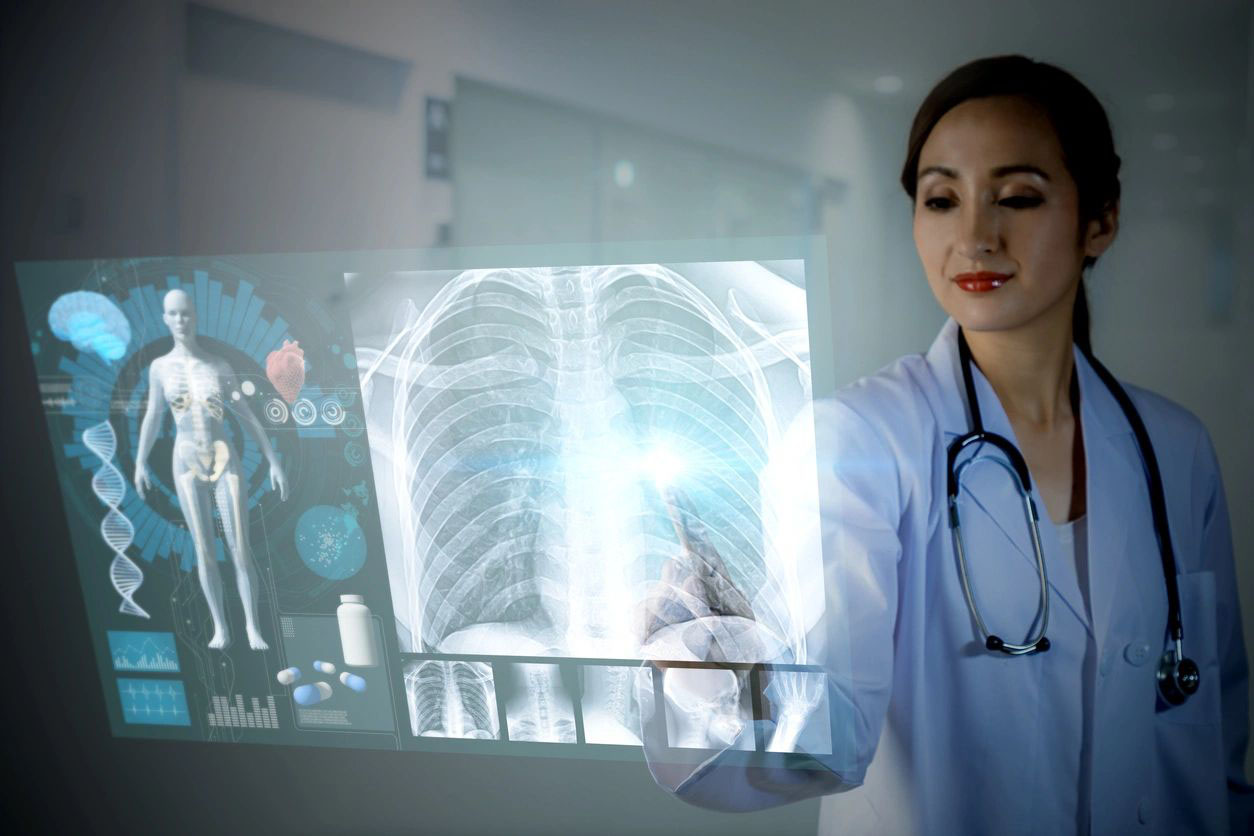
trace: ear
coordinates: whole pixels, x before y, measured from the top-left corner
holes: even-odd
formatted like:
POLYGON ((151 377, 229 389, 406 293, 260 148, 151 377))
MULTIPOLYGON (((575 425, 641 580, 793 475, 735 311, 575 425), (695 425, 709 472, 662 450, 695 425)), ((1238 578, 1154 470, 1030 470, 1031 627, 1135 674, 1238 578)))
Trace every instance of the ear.
POLYGON ((1118 232, 1119 203, 1116 201, 1108 205, 1099 217, 1090 221, 1084 233, 1083 240, 1084 254, 1089 257, 1096 258, 1102 255, 1113 242, 1118 232))

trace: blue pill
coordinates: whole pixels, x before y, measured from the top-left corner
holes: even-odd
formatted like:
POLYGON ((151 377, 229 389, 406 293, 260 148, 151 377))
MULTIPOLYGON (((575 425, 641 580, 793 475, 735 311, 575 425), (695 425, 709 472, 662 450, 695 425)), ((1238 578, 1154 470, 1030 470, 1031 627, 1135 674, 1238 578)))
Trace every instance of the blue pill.
POLYGON ((332 688, 327 682, 318 682, 297 687, 293 692, 293 698, 299 705, 314 705, 332 697, 332 688))
POLYGON ((367 685, 366 680, 362 677, 346 671, 341 673, 339 679, 344 685, 357 692, 365 692, 367 685))
POLYGON ((336 668, 334 664, 326 661, 313 661, 313 667, 318 671, 328 675, 334 675, 336 672, 336 668))

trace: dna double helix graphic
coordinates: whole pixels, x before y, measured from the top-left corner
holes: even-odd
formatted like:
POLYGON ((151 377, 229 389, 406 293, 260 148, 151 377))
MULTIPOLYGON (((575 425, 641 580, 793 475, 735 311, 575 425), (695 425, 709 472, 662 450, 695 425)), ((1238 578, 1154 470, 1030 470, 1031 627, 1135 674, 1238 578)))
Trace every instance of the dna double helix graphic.
POLYGON ((120 612, 145 618, 151 617, 132 599, 143 581, 143 574, 139 567, 125 555, 125 550, 131 545, 134 535, 134 527, 127 517, 117 509, 125 494, 125 483, 121 473, 112 462, 116 451, 117 439, 110 422, 106 420, 85 430, 82 436, 84 445, 101 460, 102 465, 92 478, 91 486, 94 493, 108 508, 100 527, 101 536, 115 555, 110 567, 110 577, 115 589, 121 597, 120 612))

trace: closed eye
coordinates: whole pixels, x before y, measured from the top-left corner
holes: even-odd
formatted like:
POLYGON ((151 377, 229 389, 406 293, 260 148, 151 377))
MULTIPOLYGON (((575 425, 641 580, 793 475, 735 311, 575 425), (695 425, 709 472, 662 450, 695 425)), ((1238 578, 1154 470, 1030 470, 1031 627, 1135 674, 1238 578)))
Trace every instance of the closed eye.
MULTIPOLYGON (((1012 196, 999 201, 1000 205, 1015 209, 1035 208, 1044 202, 1042 198, 1033 196, 1012 196)), ((934 197, 924 201, 924 206, 934 211, 944 211, 952 208, 953 203, 949 198, 941 197, 934 197)))

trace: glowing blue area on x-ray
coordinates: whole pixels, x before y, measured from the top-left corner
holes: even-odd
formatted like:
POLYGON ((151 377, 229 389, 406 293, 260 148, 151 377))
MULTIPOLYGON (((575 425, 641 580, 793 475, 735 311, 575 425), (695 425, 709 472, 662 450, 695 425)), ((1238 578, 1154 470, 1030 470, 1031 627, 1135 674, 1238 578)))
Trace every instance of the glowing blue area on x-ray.
POLYGON ((669 486, 687 469, 687 465, 683 457, 667 446, 660 444, 646 451, 641 461, 641 468, 644 473, 651 478, 659 488, 669 486))
POLYGON ((49 309, 48 319, 52 332, 60 339, 69 342, 81 351, 94 353, 110 363, 124 357, 131 339, 131 328, 126 318, 116 304, 101 294, 89 291, 77 291, 60 296, 49 309))
POLYGON ((302 560, 309 569, 324 578, 331 580, 342 580, 354 576, 364 564, 367 550, 365 536, 354 514, 333 506, 316 505, 303 512, 297 523, 295 534, 295 545, 302 560))

